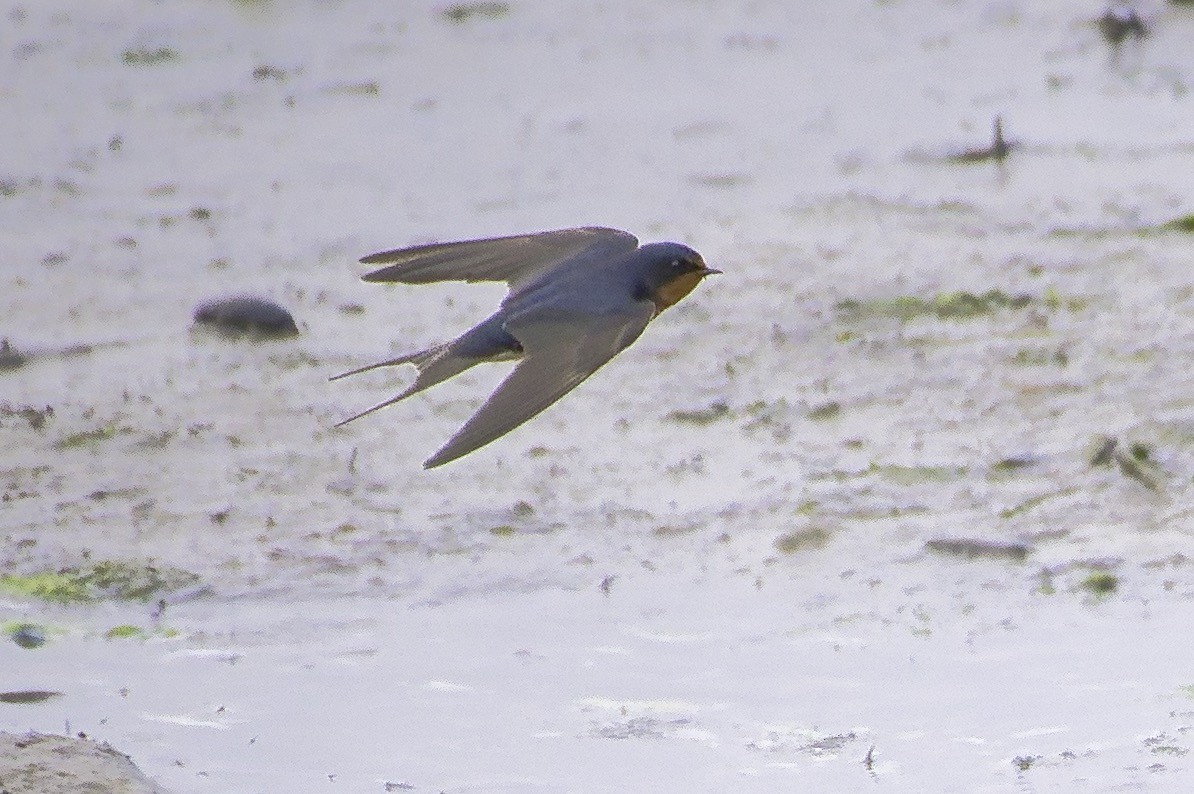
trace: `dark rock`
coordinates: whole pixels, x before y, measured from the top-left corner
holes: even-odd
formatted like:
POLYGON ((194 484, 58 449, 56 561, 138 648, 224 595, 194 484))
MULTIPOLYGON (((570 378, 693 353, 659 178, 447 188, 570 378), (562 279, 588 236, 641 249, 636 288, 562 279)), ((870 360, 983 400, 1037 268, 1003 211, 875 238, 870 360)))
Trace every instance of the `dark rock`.
POLYGON ((45 644, 46 640, 45 632, 38 626, 34 624, 25 623, 17 626, 12 630, 11 635, 12 640, 20 647, 28 649, 37 648, 45 644))
POLYGON ((238 296, 229 298, 211 300, 201 304, 194 312, 194 323, 208 325, 222 332, 233 334, 255 334, 260 336, 279 337, 298 335, 299 331, 291 314, 285 308, 269 300, 252 296, 238 296))
POLYGON ((1134 8, 1126 5, 1115 5, 1108 8, 1097 20, 1098 27, 1105 40, 1113 47, 1117 47, 1129 38, 1142 39, 1148 35, 1148 30, 1146 25, 1134 8))
MULTIPOLYGON (((63 692, 44 690, 18 690, 10 691, 0 692, 0 703, 25 705, 41 703, 62 696, 63 692)), ((3 791, 7 792, 7 788, 3 791)))
POLYGON ((1018 562, 1024 561, 1031 552, 1030 546, 1022 543, 1007 543, 965 538, 942 538, 927 541, 925 547, 929 550, 940 554, 971 559, 983 558, 994 559, 1003 559, 1018 562))

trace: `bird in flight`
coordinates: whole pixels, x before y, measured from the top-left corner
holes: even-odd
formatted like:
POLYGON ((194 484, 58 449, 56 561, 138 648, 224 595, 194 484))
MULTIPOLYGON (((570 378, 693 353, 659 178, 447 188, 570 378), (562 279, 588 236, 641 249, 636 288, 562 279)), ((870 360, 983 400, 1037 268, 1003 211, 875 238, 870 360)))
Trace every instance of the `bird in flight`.
POLYGON ((363 264, 385 266, 362 277, 367 282, 421 284, 445 281, 505 281, 510 289, 495 313, 450 342, 343 373, 332 380, 387 366, 412 364, 419 370, 415 381, 402 393, 338 423, 337 427, 395 403, 483 362, 518 360, 517 366, 455 435, 423 465, 429 469, 464 456, 516 428, 555 402, 637 339, 652 318, 690 293, 704 277, 722 272, 706 266, 698 252, 674 242, 641 245, 635 235, 611 228, 585 227, 511 236, 424 245, 372 254, 360 260, 363 264))

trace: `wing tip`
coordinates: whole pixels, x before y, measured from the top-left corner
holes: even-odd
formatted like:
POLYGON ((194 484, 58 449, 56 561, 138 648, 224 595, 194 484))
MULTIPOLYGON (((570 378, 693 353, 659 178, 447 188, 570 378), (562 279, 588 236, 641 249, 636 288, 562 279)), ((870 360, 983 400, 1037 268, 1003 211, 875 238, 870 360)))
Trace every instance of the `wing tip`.
MULTIPOLYGON (((363 282, 372 283, 380 283, 398 281, 403 279, 396 277, 400 274, 399 265, 390 265, 364 274, 360 277, 363 282)), ((377 264, 379 261, 369 262, 365 259, 361 259, 362 264, 377 264)))
POLYGON ((420 248, 425 246, 415 246, 405 248, 389 249, 364 256, 359 259, 359 263, 368 265, 381 264, 390 264, 403 257, 414 248, 420 248))
POLYGON ((451 450, 452 442, 448 443, 421 464, 424 470, 430 470, 451 462, 465 455, 472 450, 456 451, 451 450))

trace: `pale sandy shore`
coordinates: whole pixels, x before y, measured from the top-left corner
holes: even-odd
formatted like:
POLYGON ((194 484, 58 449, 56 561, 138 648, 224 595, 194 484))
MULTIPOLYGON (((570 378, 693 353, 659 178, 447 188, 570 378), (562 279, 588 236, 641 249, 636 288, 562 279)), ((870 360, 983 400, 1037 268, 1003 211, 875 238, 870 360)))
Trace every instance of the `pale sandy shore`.
POLYGON ((0 733, 0 789, 7 794, 79 794, 86 792, 109 794, 165 794, 166 790, 144 776, 129 759, 106 743, 84 739, 32 732, 24 734, 0 733))

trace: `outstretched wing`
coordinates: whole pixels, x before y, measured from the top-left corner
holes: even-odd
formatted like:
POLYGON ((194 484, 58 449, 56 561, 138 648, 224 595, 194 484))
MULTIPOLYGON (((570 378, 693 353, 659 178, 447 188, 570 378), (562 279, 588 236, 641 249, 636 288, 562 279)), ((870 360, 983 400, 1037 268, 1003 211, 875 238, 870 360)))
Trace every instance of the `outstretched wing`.
POLYGON ((372 254, 359 260, 364 264, 384 264, 388 266, 364 275, 364 281, 419 284, 443 281, 506 281, 514 291, 538 275, 579 254, 610 255, 632 251, 638 246, 638 239, 628 232, 602 227, 584 227, 523 235, 424 245, 372 254))
POLYGON ((596 314, 578 317, 575 313, 512 319, 506 329, 522 343, 525 353, 517 367, 499 386, 483 405, 440 450, 424 463, 424 468, 432 468, 454 460, 485 445, 532 418, 574 388, 639 336, 653 315, 653 304, 646 301, 621 314, 596 314))

